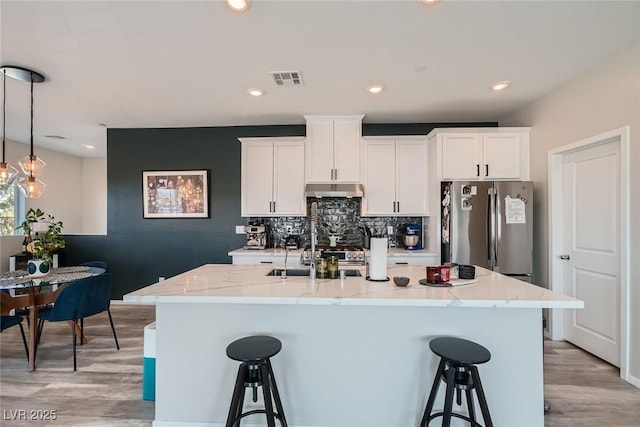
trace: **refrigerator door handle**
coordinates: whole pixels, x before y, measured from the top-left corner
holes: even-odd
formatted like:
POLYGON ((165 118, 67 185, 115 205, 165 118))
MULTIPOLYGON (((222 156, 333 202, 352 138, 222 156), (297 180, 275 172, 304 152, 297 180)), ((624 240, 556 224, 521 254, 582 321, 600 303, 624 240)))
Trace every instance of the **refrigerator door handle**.
POLYGON ((493 242, 493 225, 494 221, 493 217, 494 213, 493 208, 493 202, 492 193, 493 188, 489 188, 487 198, 487 248, 488 266, 493 270, 493 258, 492 254, 493 242))
POLYGON ((495 223, 494 244, 494 268, 498 266, 499 248, 499 244, 501 237, 501 221, 502 221, 500 212, 501 212, 500 204, 500 200, 496 191, 495 190, 494 195, 495 200, 494 205, 495 223))

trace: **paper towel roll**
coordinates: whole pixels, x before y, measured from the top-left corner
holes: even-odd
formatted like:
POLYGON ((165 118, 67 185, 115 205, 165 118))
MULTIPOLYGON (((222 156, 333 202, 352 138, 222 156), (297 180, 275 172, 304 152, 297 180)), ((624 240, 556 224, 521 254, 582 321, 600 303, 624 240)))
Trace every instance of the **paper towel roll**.
POLYGON ((372 280, 387 280, 387 254, 388 238, 370 238, 370 251, 369 274, 369 278, 372 280))

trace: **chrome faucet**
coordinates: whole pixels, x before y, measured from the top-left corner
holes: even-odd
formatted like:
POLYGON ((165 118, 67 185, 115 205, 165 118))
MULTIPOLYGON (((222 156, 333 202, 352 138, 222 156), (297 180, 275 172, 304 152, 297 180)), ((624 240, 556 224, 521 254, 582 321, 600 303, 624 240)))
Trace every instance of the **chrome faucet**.
POLYGON ((310 223, 311 250, 310 259, 310 279, 316 279, 316 255, 317 233, 317 202, 311 202, 310 223))
POLYGON ((289 248, 286 248, 285 246, 285 252, 284 267, 283 271, 281 273, 281 277, 282 279, 286 279, 287 277, 287 261, 289 252, 289 248))

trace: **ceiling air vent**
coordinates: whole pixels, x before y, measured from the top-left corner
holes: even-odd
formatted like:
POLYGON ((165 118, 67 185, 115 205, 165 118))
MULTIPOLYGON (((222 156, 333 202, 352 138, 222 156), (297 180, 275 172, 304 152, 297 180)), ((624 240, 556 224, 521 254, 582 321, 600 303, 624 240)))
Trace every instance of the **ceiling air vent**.
POLYGON ((301 86, 303 83, 302 79, 302 75, 300 71, 279 71, 275 72, 270 72, 277 86, 301 86))
POLYGON ((67 138, 63 136, 57 135, 45 135, 46 138, 61 140, 66 140, 67 138))

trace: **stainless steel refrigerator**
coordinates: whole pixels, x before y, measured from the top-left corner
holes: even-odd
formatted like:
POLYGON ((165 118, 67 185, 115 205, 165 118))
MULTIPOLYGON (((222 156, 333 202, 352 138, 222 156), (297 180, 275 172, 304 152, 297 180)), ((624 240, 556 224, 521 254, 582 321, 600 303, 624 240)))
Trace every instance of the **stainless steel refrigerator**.
POLYGON ((469 182, 456 181, 441 183, 442 245, 441 251, 442 263, 449 262, 476 265, 532 283, 533 201, 533 183, 528 181, 481 181, 469 182))

